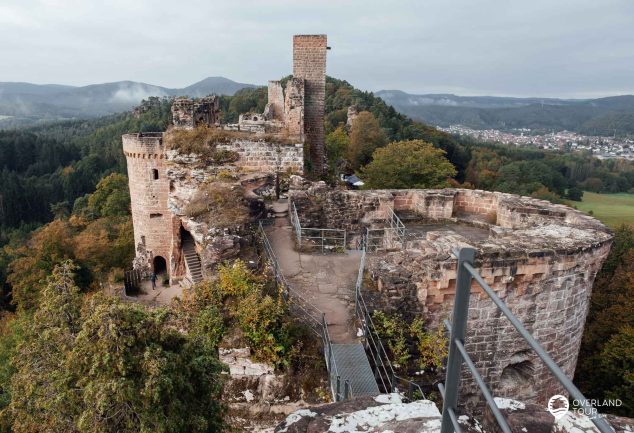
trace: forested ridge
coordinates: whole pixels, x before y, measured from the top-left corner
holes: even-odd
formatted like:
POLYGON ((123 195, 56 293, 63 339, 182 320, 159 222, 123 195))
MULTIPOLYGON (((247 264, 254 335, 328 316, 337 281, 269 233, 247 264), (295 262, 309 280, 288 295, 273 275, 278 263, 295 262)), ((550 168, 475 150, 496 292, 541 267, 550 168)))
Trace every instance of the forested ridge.
MULTIPOLYGON (((170 99, 149 104, 140 116, 127 113, 90 120, 67 121, 28 129, 0 131, 0 261, 0 393, 0 432, 27 431, 40 421, 27 415, 45 410, 59 411, 59 416, 45 420, 59 427, 58 431, 104 431, 90 404, 92 396, 86 393, 68 409, 32 389, 33 407, 26 398, 12 399, 11 389, 21 392, 34 374, 51 374, 41 393, 68 392, 69 387, 95 386, 94 392, 108 387, 122 372, 110 363, 101 375, 91 376, 101 356, 113 348, 146 344, 154 350, 145 361, 138 350, 123 354, 134 362, 162 362, 170 369, 153 377, 140 375, 121 392, 134 392, 155 380, 173 380, 178 384, 191 380, 211 398, 217 396, 216 376, 221 368, 212 360, 217 341, 203 340, 203 348, 190 347, 219 326, 216 300, 193 314, 199 315, 201 329, 180 336, 171 333, 172 318, 94 295, 105 281, 119 283, 134 254, 125 161, 121 148, 122 133, 165 130, 169 121, 170 99), (130 330, 130 341, 111 341, 111 347, 89 348, 87 342, 100 332, 101 322, 130 330), (191 379, 201 371, 179 367, 195 358, 209 366, 211 372, 205 385, 191 379), (29 329, 35 320, 56 330, 47 341, 38 339, 39 328, 29 329), (48 353, 55 355, 42 372, 31 370, 48 353), (62 324, 53 316, 69 311, 74 321, 62 324), (81 360, 76 366, 60 360, 81 360), (27 353, 36 358, 17 359, 27 353)), ((603 192, 625 192, 634 189, 634 166, 630 161, 600 161, 589 155, 539 151, 481 143, 454 137, 403 116, 371 93, 357 90, 347 82, 328 77, 326 89, 326 141, 330 170, 324 180, 336 184, 340 173, 357 173, 372 187, 426 187, 457 186, 518 193, 555 201, 580 199, 584 190, 603 192), (347 109, 354 104, 359 114, 352 126, 346 127, 347 109), (404 164, 403 151, 411 157, 404 164), (435 169, 418 175, 431 165, 435 169)), ((580 361, 578 378, 589 398, 628 393, 634 386, 634 363, 631 319, 617 305, 632 303, 634 284, 628 266, 634 248, 631 229, 625 226, 618 231, 617 246, 597 280, 583 353, 585 359, 597 361, 580 361), (602 377, 613 376, 615 380, 591 381, 579 378, 592 368, 602 377)), ((179 417, 180 407, 160 403, 155 393, 133 402, 146 426, 156 428, 154 421, 181 423, 170 431, 213 431, 221 426, 219 406, 199 406, 198 430, 179 417)), ((242 89, 233 96, 220 97, 224 120, 236 122, 239 112, 261 112, 266 101, 266 88, 242 89)), ((244 311, 260 306, 275 313, 275 305, 261 300, 259 292, 251 293, 244 311)), ((284 347, 289 332, 277 329, 265 335, 276 347, 284 347)), ((123 432, 136 431, 140 419, 131 416, 115 427, 123 432)), ((634 415, 631 397, 621 414, 634 415)), ((183 391, 179 404, 191 398, 190 390, 183 391)), ((239 323, 242 313, 234 310, 235 318, 239 323)), ((183 312, 171 311, 176 317, 183 312)), ((262 334, 253 335, 255 342, 262 334)))

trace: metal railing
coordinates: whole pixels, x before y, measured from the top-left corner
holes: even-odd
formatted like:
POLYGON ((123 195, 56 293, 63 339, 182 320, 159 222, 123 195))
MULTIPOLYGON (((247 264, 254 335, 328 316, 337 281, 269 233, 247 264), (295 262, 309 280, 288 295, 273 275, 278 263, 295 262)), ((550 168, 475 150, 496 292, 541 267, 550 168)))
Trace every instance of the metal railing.
POLYGON ((261 220, 258 227, 268 264, 273 272, 275 280, 282 297, 296 317, 301 319, 321 340, 328 373, 329 384, 334 401, 352 398, 353 391, 349 380, 341 378, 337 368, 332 349, 332 344, 324 312, 304 298, 301 294, 294 290, 283 274, 276 255, 264 230, 261 220))
POLYGON ((313 227, 302 227, 295 204, 291 202, 290 210, 291 222, 294 229, 298 249, 305 247, 312 247, 319 248, 322 253, 327 252, 345 252, 347 243, 347 232, 343 229, 317 228, 313 227))
POLYGON ((135 269, 132 269, 124 272, 124 288, 126 296, 132 294, 136 294, 139 292, 143 278, 143 276, 141 272, 135 269))
POLYGON ((377 332, 370 313, 362 293, 363 278, 365 269, 366 250, 363 247, 361 258, 355 289, 355 315, 362 325, 362 329, 366 351, 370 353, 370 358, 373 362, 375 369, 375 377, 385 392, 400 392, 403 385, 407 388, 406 395, 413 400, 416 391, 418 394, 415 398, 423 399, 424 395, 420 386, 413 381, 397 376, 391 364, 389 357, 377 332))
POLYGON ((392 207, 388 207, 386 211, 386 227, 372 228, 367 227, 365 233, 362 239, 362 244, 368 252, 375 252, 381 249, 405 248, 405 236, 406 230, 404 224, 394 211, 392 207))
MULTIPOLYGON (((476 251, 472 248, 463 248, 452 252, 458 259, 457 270, 456 293, 452 317, 453 323, 444 322, 450 331, 449 349, 445 384, 440 384, 439 388, 443 399, 441 433, 462 433, 461 428, 458 423, 457 406, 458 401, 461 369, 464 362, 478 386, 499 426, 504 433, 512 433, 506 420, 497 406, 491 392, 466 350, 464 344, 468 316, 469 302, 472 280, 476 281, 501 312, 505 315, 521 336, 536 353, 556 378, 576 401, 580 403, 586 413, 593 413, 588 401, 554 361, 480 275, 473 265, 476 251)), ((597 416, 590 419, 601 433, 613 433, 614 431, 603 418, 597 416)))
POLYGON ((366 228, 366 232, 364 236, 362 236, 362 244, 360 249, 365 249, 366 251, 375 252, 384 247, 385 241, 385 228, 380 228, 376 229, 366 228))
POLYGON ((291 207, 290 211, 291 218, 291 222, 295 232, 297 242, 299 247, 301 248, 302 238, 301 224, 298 215, 296 207, 294 203, 295 202, 291 202, 291 207))
POLYGON ((405 226, 401 219, 397 216, 392 207, 388 207, 388 216, 390 227, 395 234, 398 238, 401 243, 404 249, 405 243, 405 226))

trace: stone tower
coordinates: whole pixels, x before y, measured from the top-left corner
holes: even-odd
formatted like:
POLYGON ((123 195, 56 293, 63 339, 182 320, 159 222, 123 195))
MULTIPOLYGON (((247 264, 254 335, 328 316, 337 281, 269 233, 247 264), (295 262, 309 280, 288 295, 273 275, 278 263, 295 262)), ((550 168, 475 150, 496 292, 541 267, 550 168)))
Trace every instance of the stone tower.
POLYGON ((161 133, 146 133, 142 134, 127 134, 122 137, 124 154, 126 156, 134 231, 136 255, 135 268, 146 272, 151 271, 159 273, 170 270, 170 263, 172 235, 171 225, 172 215, 167 208, 169 189, 169 181, 166 174, 166 155, 161 133))
POLYGON ((313 175, 320 176, 323 172, 326 160, 325 155, 324 116, 326 62, 327 42, 327 35, 294 35, 293 40, 293 77, 304 79, 305 85, 304 118, 304 132, 305 140, 308 146, 313 175))

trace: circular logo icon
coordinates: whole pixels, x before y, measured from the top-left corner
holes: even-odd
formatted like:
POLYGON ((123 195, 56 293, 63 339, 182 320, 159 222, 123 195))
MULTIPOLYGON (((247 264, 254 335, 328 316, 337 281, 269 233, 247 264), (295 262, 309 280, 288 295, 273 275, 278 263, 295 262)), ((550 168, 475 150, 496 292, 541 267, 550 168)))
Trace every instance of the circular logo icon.
POLYGON ((554 395, 549 399, 548 406, 548 411, 554 416, 557 421, 566 415, 569 409, 569 402, 566 396, 560 395, 554 395))

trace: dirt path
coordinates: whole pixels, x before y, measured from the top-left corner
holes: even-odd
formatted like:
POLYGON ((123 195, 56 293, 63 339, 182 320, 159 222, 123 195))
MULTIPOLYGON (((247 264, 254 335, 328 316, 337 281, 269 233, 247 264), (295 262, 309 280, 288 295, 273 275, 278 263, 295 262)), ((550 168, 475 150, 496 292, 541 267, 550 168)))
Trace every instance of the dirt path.
POLYGON ((141 284, 141 289, 143 293, 130 297, 135 300, 142 303, 150 305, 169 305, 174 298, 178 297, 183 298, 183 287, 178 284, 164 286, 161 281, 157 281, 157 286, 155 290, 152 289, 151 282, 148 280, 144 280, 141 284))
POLYGON ((297 252, 292 238, 292 229, 286 218, 277 218, 275 226, 267 228, 267 234, 278 258, 283 272, 289 282, 303 297, 325 313, 331 338, 334 343, 348 343, 357 342, 356 331, 352 325, 353 312, 348 306, 354 302, 354 290, 361 254, 355 252, 344 254, 306 254, 297 252))

